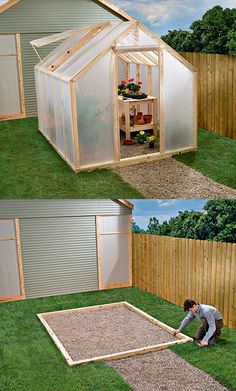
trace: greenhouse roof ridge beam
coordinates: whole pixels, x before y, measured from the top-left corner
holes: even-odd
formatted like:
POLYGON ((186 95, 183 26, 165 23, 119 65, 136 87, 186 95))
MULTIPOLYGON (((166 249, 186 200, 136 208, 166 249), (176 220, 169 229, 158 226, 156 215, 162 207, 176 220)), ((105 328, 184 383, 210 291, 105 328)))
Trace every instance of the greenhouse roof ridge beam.
POLYGON ((58 59, 54 63, 50 65, 49 70, 54 71, 69 57, 73 54, 79 49, 83 46, 98 33, 106 26, 110 23, 108 22, 106 22, 102 25, 98 26, 89 31, 84 37, 73 46, 70 48, 58 59))
POLYGON ((67 30, 63 32, 54 34, 49 36, 38 39, 31 41, 30 42, 31 45, 37 47, 41 47, 62 40, 66 39, 74 35, 80 34, 83 32, 90 31, 91 29, 105 25, 105 24, 109 22, 100 23, 94 24, 88 26, 80 27, 71 30, 67 30))
POLYGON ((158 45, 152 46, 147 45, 143 45, 141 46, 116 46, 115 51, 120 53, 131 52, 136 52, 151 51, 155 51, 159 49, 159 47, 158 45))

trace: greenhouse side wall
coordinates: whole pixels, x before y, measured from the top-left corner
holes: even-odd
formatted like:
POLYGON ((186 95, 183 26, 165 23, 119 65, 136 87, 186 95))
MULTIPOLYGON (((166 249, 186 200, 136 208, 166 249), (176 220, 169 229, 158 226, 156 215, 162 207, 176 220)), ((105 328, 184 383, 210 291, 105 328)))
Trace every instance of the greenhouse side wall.
POLYGON ((178 60, 164 49, 163 50, 163 73, 164 71, 163 84, 164 130, 164 148, 165 152, 179 150, 186 148, 195 148, 195 118, 196 112, 195 107, 196 103, 194 98, 195 94, 195 84, 194 80, 195 76, 194 72, 186 67, 178 60))
POLYGON ((78 124, 79 152, 79 165, 81 168, 90 166, 92 167, 100 164, 113 163, 116 159, 115 135, 114 126, 114 99, 112 66, 114 53, 111 50, 106 54, 75 82, 76 94, 76 101, 78 124))

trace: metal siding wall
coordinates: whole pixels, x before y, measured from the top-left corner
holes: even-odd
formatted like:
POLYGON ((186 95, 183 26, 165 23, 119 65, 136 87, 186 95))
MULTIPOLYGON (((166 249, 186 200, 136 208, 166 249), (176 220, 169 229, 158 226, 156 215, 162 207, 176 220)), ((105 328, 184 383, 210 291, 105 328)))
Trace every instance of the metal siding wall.
POLYGON ((20 220, 20 226, 25 284, 26 298, 39 297, 86 291, 98 290, 97 254, 95 216, 87 217, 68 217, 25 219, 20 220))
POLYGON ((116 15, 113 11, 106 9, 102 5, 91 0, 39 0, 21 0, 18 4, 10 8, 6 11, 0 14, 0 32, 37 33, 42 33, 46 32, 50 35, 55 32, 60 32, 66 30, 70 30, 76 27, 96 23, 100 21, 111 20, 115 21, 120 20, 125 20, 122 16, 116 15))
MULTIPOLYGON (((115 21, 124 18, 113 15, 112 11, 107 10, 92 0, 43 0, 39 1, 35 0, 22 0, 17 4, 0 15, 0 33, 13 32, 20 33, 21 39, 22 62, 23 68, 23 76, 25 92, 25 96, 26 116, 37 116, 37 110, 35 86, 34 73, 34 67, 39 61, 38 57, 30 45, 29 41, 53 34, 59 32, 72 29, 76 27, 83 26, 108 20, 115 21)), ((51 51, 50 47, 41 48, 41 54, 44 50, 45 55, 51 51)))
POLYGON ((79 200, 0 200, 0 218, 22 218, 47 217, 78 216, 110 214, 131 214, 132 210, 127 207, 112 200, 107 199, 99 200, 100 199, 94 200, 79 200))

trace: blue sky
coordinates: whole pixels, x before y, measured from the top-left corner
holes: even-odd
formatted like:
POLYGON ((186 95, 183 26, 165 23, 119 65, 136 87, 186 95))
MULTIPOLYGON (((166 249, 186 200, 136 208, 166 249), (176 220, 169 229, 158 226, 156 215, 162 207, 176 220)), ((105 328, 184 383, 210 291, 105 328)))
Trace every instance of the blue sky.
POLYGON ((201 19, 204 13, 209 9, 216 5, 220 5, 224 8, 236 8, 236 0, 135 0, 111 0, 111 2, 119 7, 135 18, 142 22, 153 31, 159 35, 165 35, 169 30, 178 29, 182 29, 187 30, 193 21, 201 19))
POLYGON ((178 211, 184 211, 189 210, 202 211, 205 204, 208 200, 198 199, 169 199, 146 199, 142 200, 138 199, 134 200, 130 199, 129 201, 134 205, 132 216, 133 218, 140 228, 146 229, 149 222, 150 217, 156 217, 159 221, 161 223, 166 220, 168 221, 170 218, 178 215, 178 211))

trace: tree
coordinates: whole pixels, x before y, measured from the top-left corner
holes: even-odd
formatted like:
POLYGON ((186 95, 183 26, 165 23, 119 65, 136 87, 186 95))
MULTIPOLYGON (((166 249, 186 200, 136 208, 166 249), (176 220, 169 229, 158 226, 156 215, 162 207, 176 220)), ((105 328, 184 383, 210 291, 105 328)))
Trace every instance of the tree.
POLYGON ((162 37, 162 39, 176 50, 181 51, 215 53, 236 55, 235 41, 236 21, 236 8, 230 9, 229 8, 223 9, 221 6, 217 5, 205 13, 201 19, 193 22, 190 27, 191 31, 179 30, 169 30, 168 34, 162 37))
POLYGON ((176 237, 215 241, 236 243, 236 200, 211 200, 207 201, 203 209, 203 212, 193 211, 179 211, 178 216, 170 218, 169 222, 164 221, 161 225, 156 217, 150 218, 146 233, 149 233, 159 235, 176 237))
POLYGON ((144 230, 141 230, 141 229, 132 218, 132 232, 135 233, 140 233, 144 230))

